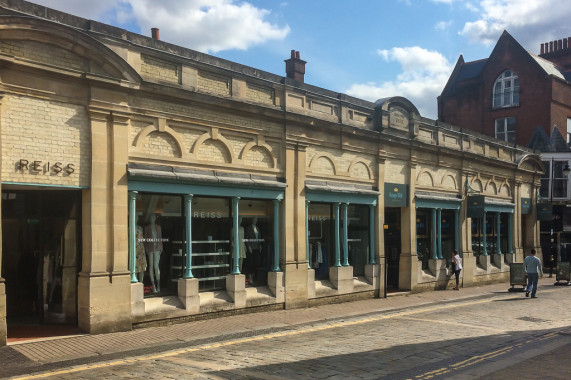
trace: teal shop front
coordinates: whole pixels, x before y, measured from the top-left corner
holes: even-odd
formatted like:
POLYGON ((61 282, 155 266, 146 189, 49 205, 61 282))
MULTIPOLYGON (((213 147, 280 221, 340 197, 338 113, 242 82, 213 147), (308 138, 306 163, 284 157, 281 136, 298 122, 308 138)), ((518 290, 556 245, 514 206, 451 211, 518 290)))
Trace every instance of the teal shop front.
POLYGON ((373 190, 357 189, 346 189, 306 183, 306 240, 308 268, 315 270, 315 280, 329 279, 330 267, 353 267, 353 276, 358 277, 365 276, 365 267, 369 264, 375 264, 375 248, 374 209, 378 202, 379 192, 373 190))
POLYGON ((227 275, 244 274, 246 286, 267 286, 267 273, 280 271, 279 260, 279 231, 280 205, 286 185, 275 178, 256 176, 229 176, 214 172, 184 171, 180 169, 176 172, 164 167, 130 164, 129 169, 129 263, 132 283, 144 283, 144 297, 176 295, 178 279, 197 278, 200 292, 225 290, 227 275))
POLYGON ((514 204, 512 203, 498 201, 482 195, 468 196, 467 207, 467 216, 472 218, 471 232, 472 236, 472 249, 475 256, 486 256, 490 254, 513 254, 513 222, 514 204))

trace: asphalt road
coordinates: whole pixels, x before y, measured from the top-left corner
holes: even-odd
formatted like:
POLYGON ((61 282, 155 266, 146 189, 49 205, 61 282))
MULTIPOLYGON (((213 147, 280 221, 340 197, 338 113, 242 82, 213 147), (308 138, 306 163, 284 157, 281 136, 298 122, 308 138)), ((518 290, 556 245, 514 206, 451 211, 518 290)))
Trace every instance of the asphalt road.
POLYGON ((18 378, 97 379, 135 378, 164 379, 391 379, 513 379, 570 379, 571 373, 571 287, 550 287, 539 290, 537 299, 525 298, 523 293, 496 292, 484 297, 442 304, 427 305, 390 312, 376 313, 319 322, 283 330, 165 351, 159 347, 150 347, 145 354, 55 369, 18 378))

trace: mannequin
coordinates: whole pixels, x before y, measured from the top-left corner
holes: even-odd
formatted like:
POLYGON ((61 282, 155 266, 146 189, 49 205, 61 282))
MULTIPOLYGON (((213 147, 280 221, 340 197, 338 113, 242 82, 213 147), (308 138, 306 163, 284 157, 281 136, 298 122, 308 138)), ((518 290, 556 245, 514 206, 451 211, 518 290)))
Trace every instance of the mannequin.
POLYGON ((150 217, 150 222, 144 229, 145 249, 147 256, 148 266, 153 292, 154 293, 160 292, 160 273, 159 266, 160 256, 163 250, 161 229, 160 225, 156 224, 157 215, 153 214, 150 217))
MULTIPOLYGON (((246 257, 246 246, 244 242, 245 234, 244 228, 242 225, 243 218, 239 216, 238 227, 238 240, 239 248, 238 246, 239 253, 238 258, 239 256, 239 269, 242 274, 242 272, 243 261, 246 257)), ((231 235, 233 238, 233 230, 232 231, 231 235)), ((231 242, 234 242, 232 237, 231 242)))
POLYGON ((147 263, 144 244, 144 237, 143 228, 139 225, 137 225, 136 232, 136 251, 135 272, 137 276, 138 281, 142 283, 144 278, 144 273, 147 269, 147 263))
POLYGON ((263 265, 261 252, 262 250, 261 237, 261 233, 257 225, 257 217, 253 217, 251 224, 247 227, 246 234, 247 245, 246 245, 248 257, 247 267, 249 276, 251 282, 253 279, 253 275, 257 267, 263 265))

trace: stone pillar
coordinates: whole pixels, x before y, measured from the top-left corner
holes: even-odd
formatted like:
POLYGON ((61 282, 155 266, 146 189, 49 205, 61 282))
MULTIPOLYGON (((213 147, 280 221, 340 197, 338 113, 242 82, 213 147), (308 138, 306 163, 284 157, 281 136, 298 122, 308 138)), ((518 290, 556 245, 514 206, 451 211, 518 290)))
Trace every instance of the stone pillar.
POLYGON ((92 154, 90 188, 82 192, 82 236, 83 245, 82 268, 78 281, 78 324, 81 329, 91 334, 131 330, 131 281, 128 269, 128 198, 126 169, 128 144, 128 119, 115 113, 106 113, 91 109, 90 120, 92 154))
MULTIPOLYGON (((376 250, 373 254, 376 258, 379 267, 378 271, 379 275, 378 280, 378 286, 375 287, 375 296, 380 297, 386 297, 386 270, 385 255, 384 232, 384 212, 385 208, 384 197, 385 196, 382 191, 378 197, 378 204, 374 211, 374 224, 372 228, 374 229, 375 248, 376 250)), ((378 171, 377 185, 378 189, 384 189, 385 177, 385 159, 379 156, 377 159, 378 163, 377 167, 378 171)))
MULTIPOLYGON (((5 283, 5 279, 1 277, 2 269, 2 223, 0 218, 0 346, 5 346, 7 343, 7 330, 6 319, 7 309, 6 302, 5 283)), ((2 128, 1 117, 0 119, 0 157, 2 157, 2 137, 2 128)), ((3 95, 0 94, 0 114, 2 114, 2 105, 3 95)), ((2 178, 2 174, 1 165, 0 166, 0 179, 2 178)), ((1 196, 0 198, 0 211, 1 209, 1 196)), ((0 192, 1 190, 1 180, 0 182, 0 192)))
POLYGON ((285 308, 307 307, 308 302, 308 264, 307 260, 305 219, 306 221, 305 186, 306 146, 287 142, 285 150, 285 177, 288 185, 285 191, 285 198, 282 207, 282 237, 281 244, 283 253, 281 257, 283 261, 281 267, 284 271, 285 281, 285 308))
POLYGON ((416 249, 416 209, 414 201, 416 170, 416 164, 411 162, 409 165, 407 179, 409 186, 409 192, 407 202, 407 207, 401 207, 401 251, 399 261, 399 289, 410 290, 417 284, 418 260, 416 249))
MULTIPOLYGON (((463 199, 459 213, 459 217, 461 225, 461 235, 460 239, 461 241, 460 250, 461 252, 463 269, 461 273, 463 286, 467 287, 473 284, 476 262, 472 249, 472 241, 471 226, 472 220, 467 215, 467 197, 465 194, 466 189, 464 189, 463 199)), ((463 174, 461 178, 461 183, 467 184, 468 179, 467 174, 463 174)))

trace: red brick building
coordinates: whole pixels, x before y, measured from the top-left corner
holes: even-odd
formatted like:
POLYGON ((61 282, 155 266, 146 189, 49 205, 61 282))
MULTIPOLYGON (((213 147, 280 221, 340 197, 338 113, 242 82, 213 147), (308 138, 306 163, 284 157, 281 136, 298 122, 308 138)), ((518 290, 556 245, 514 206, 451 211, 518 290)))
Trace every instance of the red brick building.
POLYGON ((504 140, 546 151, 561 150, 545 145, 557 143, 558 138, 552 140, 554 127, 568 144, 571 131, 571 52, 571 37, 543 44, 538 55, 526 51, 508 32, 504 31, 489 57, 481 60, 465 62, 461 54, 446 85, 438 99, 438 117, 440 121, 456 125, 504 140))

